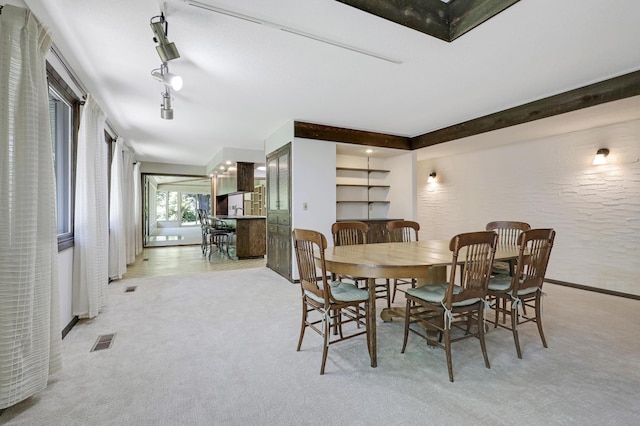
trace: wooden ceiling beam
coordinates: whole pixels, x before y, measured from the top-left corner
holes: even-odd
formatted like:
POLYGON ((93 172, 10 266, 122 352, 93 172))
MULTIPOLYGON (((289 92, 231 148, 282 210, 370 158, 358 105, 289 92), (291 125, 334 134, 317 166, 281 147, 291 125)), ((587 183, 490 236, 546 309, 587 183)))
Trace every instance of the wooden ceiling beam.
POLYGON ((385 19, 432 36, 448 42, 452 41, 491 18, 520 0, 451 0, 448 4, 438 0, 336 0, 340 2, 385 19))
POLYGON ((448 41, 452 41, 498 14, 519 1, 520 0, 453 0, 448 3, 449 27, 449 36, 448 41))
POLYGON ((411 150, 411 138, 374 132, 364 131, 296 121, 294 123, 294 137, 348 143, 367 146, 411 150))
POLYGON ((359 145, 408 150, 414 150, 450 141, 541 119, 609 102, 640 95, 640 70, 624 75, 518 106, 420 135, 413 138, 373 132, 295 121, 294 125, 294 137, 355 144, 359 145))
POLYGON ((631 73, 535 101, 519 106, 430 132, 412 138, 412 149, 417 149, 512 126, 529 122, 589 107, 630 97, 640 95, 640 70, 631 73))

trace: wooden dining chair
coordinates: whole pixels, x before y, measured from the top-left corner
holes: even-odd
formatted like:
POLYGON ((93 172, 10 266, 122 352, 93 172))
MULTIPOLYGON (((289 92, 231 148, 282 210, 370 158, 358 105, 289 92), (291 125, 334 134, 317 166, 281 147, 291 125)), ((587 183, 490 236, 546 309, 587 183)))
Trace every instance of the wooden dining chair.
POLYGON ((548 348, 542 326, 542 287, 556 232, 552 229, 530 229, 522 232, 518 238, 519 253, 514 274, 511 278, 505 275, 494 276, 490 279, 488 289, 488 297, 495 312, 494 327, 500 326, 512 331, 518 358, 522 358, 518 332, 519 325, 530 322, 536 323, 544 347, 548 348), (510 316, 511 324, 507 325, 499 323, 499 313, 510 316), (524 309, 525 305, 534 310, 534 314, 529 316, 524 309), (502 299, 503 303, 499 303, 502 299))
MULTIPOLYGON (((332 224, 332 233, 334 246, 338 246, 362 244, 367 244, 367 235, 369 227, 366 223, 358 221, 343 221, 332 224)), ((383 282, 376 282, 375 287, 376 299, 386 299, 388 309, 391 305, 390 284, 388 279, 383 282)), ((342 276, 340 279, 347 279, 351 280, 359 287, 367 288, 367 277, 342 276)))
MULTIPOLYGON (((516 246, 520 234, 524 231, 531 229, 530 225, 526 222, 510 221, 492 221, 487 224, 485 229, 488 231, 495 231, 498 235, 498 245, 516 246)), ((494 262, 493 272, 498 274, 503 273, 507 273, 513 277, 515 260, 510 260, 505 262, 494 262)))
MULTIPOLYGON (((418 234, 420 227, 419 223, 412 221, 391 221, 387 223, 387 230, 388 242, 401 242, 418 241, 418 234)), ((397 287, 401 285, 410 285, 412 288, 416 286, 416 281, 413 277, 409 279, 393 279, 393 289, 391 298, 391 302, 395 301, 396 290, 397 291, 405 292, 397 287)))
POLYGON ((301 229, 293 229, 292 236, 299 274, 302 297, 302 319, 297 351, 300 351, 306 328, 312 329, 323 337, 323 351, 320 374, 324 374, 329 345, 364 334, 367 339, 367 347, 369 347, 369 328, 366 314, 368 307, 368 290, 358 289, 354 284, 337 281, 329 281, 324 256, 327 243, 325 236, 317 231, 301 229), (337 338, 331 338, 330 331, 331 326, 338 328, 339 333, 337 338), (343 330, 344 326, 349 324, 359 326, 343 330), (364 330, 358 327, 364 324, 364 330))
POLYGON ((498 236, 492 230, 455 235, 450 241, 449 248, 452 252, 452 265, 461 264, 461 268, 451 267, 449 281, 438 285, 429 285, 407 289, 405 293, 406 301, 404 339, 401 353, 405 352, 410 331, 427 340, 430 345, 438 346, 445 349, 450 382, 454 382, 451 354, 451 343, 472 337, 479 338, 486 368, 490 368, 484 337, 484 311, 489 279, 496 249, 498 236), (444 338, 444 343, 433 338, 425 330, 437 330, 444 338), (471 332, 471 323, 473 319, 477 319, 475 332, 471 332), (456 271, 461 271, 459 281, 456 285, 456 271), (452 337, 452 329, 461 332, 452 337), (422 328, 411 327, 412 323, 422 328))

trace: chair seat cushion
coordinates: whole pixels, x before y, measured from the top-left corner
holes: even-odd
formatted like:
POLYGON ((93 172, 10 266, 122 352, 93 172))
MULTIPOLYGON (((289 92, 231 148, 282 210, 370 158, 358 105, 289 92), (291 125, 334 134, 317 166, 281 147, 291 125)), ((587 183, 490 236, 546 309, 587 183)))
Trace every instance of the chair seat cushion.
MULTIPOLYGON (((509 295, 512 295, 512 291, 507 291, 510 286, 512 281, 512 277, 503 275, 496 275, 490 279, 488 287, 489 291, 505 292, 509 295)), ((534 286, 519 290, 518 293, 521 296, 528 295, 534 293, 541 288, 534 286)))
MULTIPOLYGON (((436 285, 427 285, 415 288, 406 289, 406 293, 414 297, 430 302, 435 303, 442 302, 445 296, 448 286, 447 283, 436 285)), ((466 300, 453 303, 452 306, 467 306, 476 303, 482 299, 479 298, 474 298, 466 300)), ((454 294, 459 294, 463 289, 459 286, 454 284, 454 294)))
MULTIPOLYGON (((364 289, 360 289, 352 284, 339 281, 330 281, 331 293, 334 299, 340 302, 364 301, 368 300, 368 291, 364 289)), ((324 299, 309 291, 305 290, 305 295, 308 297, 321 304, 324 304, 324 299)))
POLYGON ((512 281, 512 277, 508 275, 503 275, 502 274, 491 277, 489 281, 488 288, 491 291, 500 291, 505 292, 510 286, 512 281))
POLYGON ((354 285, 350 283, 346 283, 341 281, 333 281, 330 283, 331 289, 331 293, 334 299, 338 301, 344 302, 357 301, 364 301, 368 300, 368 291, 364 289, 359 289, 354 285))

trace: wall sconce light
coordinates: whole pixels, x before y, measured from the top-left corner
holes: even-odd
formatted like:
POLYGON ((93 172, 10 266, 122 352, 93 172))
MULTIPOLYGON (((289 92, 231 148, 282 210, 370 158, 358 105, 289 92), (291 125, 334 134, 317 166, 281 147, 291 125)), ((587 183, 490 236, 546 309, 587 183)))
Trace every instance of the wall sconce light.
POLYGON ((432 172, 431 174, 430 172, 428 179, 428 183, 432 183, 435 182, 437 174, 435 173, 437 172, 432 172))
POLYGON ((607 162, 606 158, 609 154, 609 150, 605 148, 603 148, 598 150, 596 154, 592 163, 594 165, 602 165, 607 164, 607 162))
POLYGON ((151 18, 150 25, 155 37, 152 39, 159 44, 155 47, 163 63, 181 57, 174 43, 168 41, 166 37, 168 32, 168 24, 164 17, 164 14, 159 15, 151 18))
POLYGON ((183 80, 180 76, 173 74, 169 72, 167 64, 163 62, 160 68, 152 70, 151 75, 157 80, 161 82, 166 86, 174 90, 178 91, 182 88, 183 84, 183 80))

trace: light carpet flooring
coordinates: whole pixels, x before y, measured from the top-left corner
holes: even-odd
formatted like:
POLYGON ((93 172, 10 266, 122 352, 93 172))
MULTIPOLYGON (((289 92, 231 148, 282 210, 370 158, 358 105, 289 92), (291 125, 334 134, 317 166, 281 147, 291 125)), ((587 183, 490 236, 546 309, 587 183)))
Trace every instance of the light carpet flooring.
POLYGON ((95 319, 78 323, 63 340, 64 366, 43 392, 6 410, 0 417, 1 424, 14 425, 397 425, 463 425, 631 425, 640 424, 640 309, 638 301, 545 284, 544 319, 549 348, 543 349, 534 325, 521 326, 522 360, 517 358, 510 331, 490 329, 486 339, 492 369, 485 369, 478 341, 472 338, 453 345, 454 384, 448 380, 444 350, 427 348, 423 340, 411 335, 406 353, 400 354, 403 325, 398 321, 383 323, 378 319, 378 368, 370 368, 364 336, 330 346, 325 376, 320 376, 321 337, 308 331, 300 352, 296 352, 301 305, 299 288, 265 267, 247 269, 121 280, 110 284, 108 308, 95 319), (117 333, 111 349, 89 352, 98 334, 117 333), (128 286, 136 286, 136 292, 124 292, 128 286))

